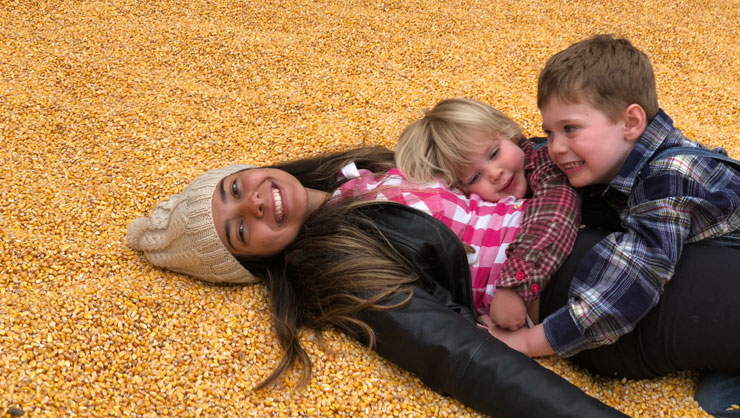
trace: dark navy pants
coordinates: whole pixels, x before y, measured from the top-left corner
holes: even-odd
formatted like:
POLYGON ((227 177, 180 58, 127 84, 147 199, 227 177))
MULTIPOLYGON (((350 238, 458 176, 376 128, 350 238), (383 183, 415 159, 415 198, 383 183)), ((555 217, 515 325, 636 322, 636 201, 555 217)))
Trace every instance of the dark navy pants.
MULTIPOLYGON (((650 378, 684 370, 705 371, 719 371, 740 373, 740 249, 706 244, 690 244, 685 247, 675 275, 667 285, 658 305, 645 317, 631 333, 623 336, 614 344, 585 351, 573 357, 573 361, 592 372, 605 376, 636 378, 650 378)), ((567 303, 567 294, 571 279, 582 256, 608 233, 592 227, 581 230, 572 253, 541 295, 540 306, 540 319, 567 303)))

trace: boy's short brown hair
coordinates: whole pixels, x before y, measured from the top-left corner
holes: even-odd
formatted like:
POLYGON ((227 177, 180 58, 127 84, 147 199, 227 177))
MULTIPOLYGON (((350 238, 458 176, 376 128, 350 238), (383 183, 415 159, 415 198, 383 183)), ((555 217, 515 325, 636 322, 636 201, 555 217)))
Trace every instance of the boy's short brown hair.
POLYGON ((440 101, 429 111, 425 112, 425 116, 409 125, 401 134, 395 152, 396 165, 408 179, 418 182, 425 182, 439 176, 449 187, 460 187, 460 172, 469 162, 469 149, 472 145, 470 137, 477 130, 498 139, 503 138, 519 143, 522 138, 522 131, 520 126, 501 112, 489 105, 475 100, 462 98, 453 98, 440 101))
POLYGON ((624 109, 631 104, 638 104, 643 108, 649 122, 657 114, 658 105, 654 73, 649 58, 625 39, 616 39, 609 35, 598 35, 576 43, 549 58, 538 79, 537 105, 540 109, 554 98, 565 103, 574 103, 587 102, 606 114, 612 121, 616 121, 624 109))

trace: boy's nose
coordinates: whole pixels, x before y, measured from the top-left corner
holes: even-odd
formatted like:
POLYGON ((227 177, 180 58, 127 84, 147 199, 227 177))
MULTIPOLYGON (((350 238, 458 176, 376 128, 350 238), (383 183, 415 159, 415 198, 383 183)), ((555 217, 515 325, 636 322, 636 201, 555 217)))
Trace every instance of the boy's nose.
POLYGON ((549 142, 548 145, 550 152, 555 153, 563 153, 567 151, 567 148, 565 144, 564 140, 554 135, 553 136, 549 142))

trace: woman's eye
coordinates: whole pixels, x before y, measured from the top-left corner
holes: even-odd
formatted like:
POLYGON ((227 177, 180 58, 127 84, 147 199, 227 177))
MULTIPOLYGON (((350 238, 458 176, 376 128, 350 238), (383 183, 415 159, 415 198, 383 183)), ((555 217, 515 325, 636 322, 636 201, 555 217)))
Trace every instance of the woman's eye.
POLYGON ((243 222, 240 222, 239 225, 238 230, 239 238, 243 243, 244 241, 244 227, 243 222))
POLYGON ((238 197, 238 187, 236 183, 236 181, 233 181, 231 185, 231 190, 233 195, 237 197, 238 197))

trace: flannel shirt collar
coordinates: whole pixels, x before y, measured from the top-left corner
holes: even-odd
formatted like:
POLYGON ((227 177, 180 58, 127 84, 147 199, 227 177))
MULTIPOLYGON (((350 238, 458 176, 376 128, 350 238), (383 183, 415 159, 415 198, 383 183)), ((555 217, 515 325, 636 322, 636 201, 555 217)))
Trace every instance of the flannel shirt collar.
POLYGON ((527 172, 531 171, 535 169, 535 162, 533 156, 535 150, 535 146, 533 142, 525 137, 522 137, 521 141, 519 142, 519 146, 523 151, 525 155, 524 162, 524 171, 527 172))
POLYGON ((640 137, 636 142, 635 147, 629 155, 616 177, 612 180, 604 191, 604 195, 611 190, 621 193, 625 195, 629 195, 636 181, 642 170, 653 158, 656 153, 664 148, 672 145, 671 141, 666 141, 673 129, 673 122, 669 116, 660 108, 656 115, 640 137))

